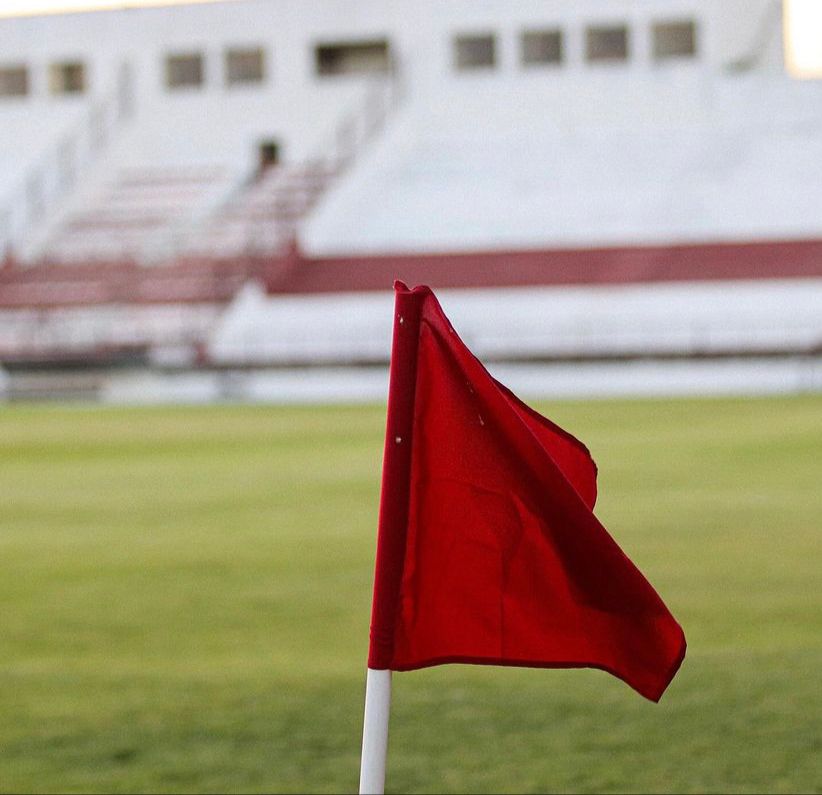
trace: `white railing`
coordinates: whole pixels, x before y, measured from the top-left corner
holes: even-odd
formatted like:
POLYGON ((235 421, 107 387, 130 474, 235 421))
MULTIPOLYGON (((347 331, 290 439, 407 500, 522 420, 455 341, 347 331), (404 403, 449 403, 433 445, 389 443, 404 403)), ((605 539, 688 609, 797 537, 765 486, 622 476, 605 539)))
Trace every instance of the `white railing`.
POLYGON ((783 5, 782 0, 772 0, 767 5, 760 19, 748 48, 738 56, 726 64, 727 71, 741 73, 753 71, 761 64, 770 46, 781 38, 783 21, 783 5))
POLYGON ((91 98, 80 120, 67 132, 62 134, 43 151, 17 185, 0 198, 0 262, 13 258, 25 257, 28 244, 44 226, 55 211, 61 206, 82 182, 88 171, 107 149, 118 132, 134 115, 134 94, 131 68, 125 63, 121 66, 115 89, 102 98, 91 98))
POLYGON ((326 162, 330 159, 335 164, 349 165, 355 161, 369 146, 373 138, 381 133, 386 126, 393 112, 400 104, 403 98, 403 88, 398 70, 393 68, 386 76, 375 81, 369 87, 361 103, 337 123, 331 137, 325 140, 318 148, 314 156, 307 159, 312 162, 326 162))
POLYGON ((296 236, 300 224, 332 184, 357 161, 383 131, 403 98, 403 87, 396 67, 372 81, 366 88, 357 105, 338 120, 315 148, 300 162, 272 167, 271 173, 259 179, 256 172, 243 174, 233 189, 217 204, 212 206, 205 214, 182 223, 156 242, 156 251, 165 257, 187 253, 206 253, 201 250, 202 241, 213 240, 225 218, 245 204, 254 205, 247 218, 234 222, 233 234, 225 233, 230 241, 224 248, 216 242, 213 249, 217 256, 228 254, 262 255, 288 248, 296 236), (306 202, 309 183, 316 186, 319 181, 320 186, 306 202))

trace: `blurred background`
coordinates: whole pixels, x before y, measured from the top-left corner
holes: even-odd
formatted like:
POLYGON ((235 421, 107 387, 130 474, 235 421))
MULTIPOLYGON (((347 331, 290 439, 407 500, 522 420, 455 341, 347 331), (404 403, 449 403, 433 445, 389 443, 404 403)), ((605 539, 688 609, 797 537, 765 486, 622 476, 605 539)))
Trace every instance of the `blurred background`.
POLYGON ((689 658, 662 705, 652 709, 600 673, 508 671, 456 667, 399 676, 389 787, 401 791, 821 791, 822 532, 822 1, 810 0, 226 0, 197 3, 0 0, 0 624, 0 791, 351 791, 356 776, 394 280, 432 285, 461 336, 497 377, 588 443, 601 468, 599 515, 665 598, 689 636, 689 658))
MULTIPOLYGON (((383 398, 394 277, 443 289, 443 301, 470 344, 517 388, 545 395, 608 393, 789 392, 822 388, 818 357, 822 326, 822 80, 819 2, 627 2, 298 2, 251 0, 79 12, 8 16, 0 20, 0 362, 7 399, 78 396, 110 402, 383 398)), ((37 4, 5 2, 6 13, 33 11, 37 4)))

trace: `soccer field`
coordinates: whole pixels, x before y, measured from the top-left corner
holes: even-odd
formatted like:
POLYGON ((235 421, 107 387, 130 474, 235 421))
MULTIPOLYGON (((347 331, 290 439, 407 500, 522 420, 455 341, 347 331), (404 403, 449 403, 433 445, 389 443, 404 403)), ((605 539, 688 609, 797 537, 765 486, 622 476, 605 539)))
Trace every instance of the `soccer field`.
MULTIPOLYGON (((385 407, 64 408, 11 406, 0 410, 0 791, 350 792, 356 788, 385 407)), ((587 443, 600 467, 598 516, 654 585, 685 629, 690 649, 682 669, 659 705, 648 703, 621 682, 599 671, 551 671, 452 666, 396 675, 387 785, 392 792, 646 792, 822 792, 822 396, 778 399, 567 402, 539 407, 587 443)))

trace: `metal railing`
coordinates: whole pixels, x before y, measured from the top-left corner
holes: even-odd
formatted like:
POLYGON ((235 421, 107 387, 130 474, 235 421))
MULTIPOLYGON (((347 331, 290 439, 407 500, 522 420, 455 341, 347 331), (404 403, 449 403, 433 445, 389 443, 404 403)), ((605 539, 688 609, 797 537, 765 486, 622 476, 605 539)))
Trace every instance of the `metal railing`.
POLYGON ((767 5, 760 18, 748 48, 726 64, 726 70, 733 73, 743 73, 750 72, 759 67, 765 57, 769 47, 781 36, 783 20, 783 5, 781 0, 772 0, 767 5))
POLYGON ((81 183, 86 174, 108 148, 120 128, 133 117, 135 109, 132 73, 128 64, 124 63, 120 69, 114 90, 102 98, 91 98, 80 119, 69 131, 62 134, 46 148, 16 185, 0 199, 0 262, 25 256, 29 244, 56 210, 62 205, 81 183))
POLYGON ((388 72, 377 77, 367 85, 358 103, 340 118, 307 156, 298 162, 271 167, 270 171, 262 176, 256 172, 246 174, 222 201, 210 209, 206 215, 173 230, 173 234, 160 241, 165 256, 195 253, 206 254, 199 246, 201 241, 217 234, 222 219, 235 215, 234 224, 242 224, 238 240, 226 232, 233 241, 230 253, 216 244, 216 255, 262 256, 282 252, 293 245, 301 223, 331 186, 354 165, 386 127, 392 115, 403 99, 403 87, 397 70, 393 65, 388 72), (237 221, 237 212, 242 216, 244 209, 248 216, 237 221), (168 247, 171 239, 173 251, 168 247))

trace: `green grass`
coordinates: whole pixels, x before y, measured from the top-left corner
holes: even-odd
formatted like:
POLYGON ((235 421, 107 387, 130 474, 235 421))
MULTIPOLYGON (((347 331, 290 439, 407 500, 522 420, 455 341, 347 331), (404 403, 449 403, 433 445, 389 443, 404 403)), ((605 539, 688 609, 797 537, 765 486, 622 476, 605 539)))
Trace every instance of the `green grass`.
MULTIPOLYGON (((130 409, 11 407, 0 410, 0 791, 226 791, 337 792, 356 788, 384 407, 300 408, 244 407, 130 409)), ((598 671, 544 671, 451 666, 395 676, 388 791, 443 792, 486 791, 822 792, 822 397, 784 399, 559 403, 541 408, 589 444, 600 466, 600 517, 662 595, 687 632, 690 653, 660 705, 646 702, 620 682, 598 671)))

